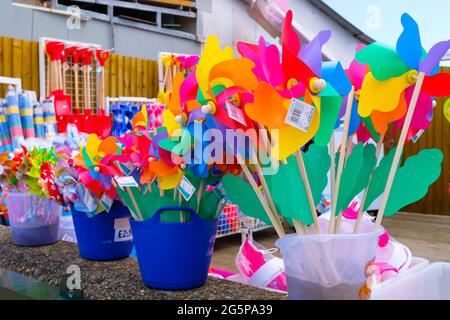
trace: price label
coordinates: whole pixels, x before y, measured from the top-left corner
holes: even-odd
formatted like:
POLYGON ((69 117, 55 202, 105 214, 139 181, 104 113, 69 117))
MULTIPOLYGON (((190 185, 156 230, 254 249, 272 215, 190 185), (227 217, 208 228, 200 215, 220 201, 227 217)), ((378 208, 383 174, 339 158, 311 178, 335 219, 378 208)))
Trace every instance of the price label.
POLYGON ((228 116, 232 119, 242 124, 242 125, 247 126, 247 125, 243 110, 239 108, 232 103, 228 103, 226 104, 227 108, 228 116))
POLYGON ((128 218, 117 218, 119 219, 115 219, 114 225, 115 233, 114 242, 121 242, 130 241, 134 238, 132 238, 131 226, 130 226, 128 218))
POLYGON ((135 177, 129 176, 126 176, 122 177, 115 177, 114 179, 120 188, 134 187, 138 187, 138 184, 134 178, 135 177))
POLYGON ((304 132, 308 132, 315 112, 315 107, 297 99, 292 99, 288 112, 285 119, 285 123, 298 129, 304 132))
POLYGON ((181 194, 186 201, 189 201, 196 189, 188 179, 184 176, 179 185, 178 184, 178 189, 181 194))

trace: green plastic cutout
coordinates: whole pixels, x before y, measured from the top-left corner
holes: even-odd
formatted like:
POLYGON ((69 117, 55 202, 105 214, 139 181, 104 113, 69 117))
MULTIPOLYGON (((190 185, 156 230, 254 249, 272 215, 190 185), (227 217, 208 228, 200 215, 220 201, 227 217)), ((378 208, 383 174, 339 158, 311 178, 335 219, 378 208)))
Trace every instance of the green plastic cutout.
MULTIPOLYGON (((292 156, 287 159, 288 164, 280 166, 277 174, 269 176, 267 178, 271 194, 280 214, 290 222, 292 219, 299 220, 308 225, 312 224, 313 222, 304 184, 301 178, 297 162, 295 157, 292 156)), ((327 186, 327 174, 330 167, 330 160, 327 147, 321 147, 314 144, 309 147, 309 151, 302 155, 303 157, 315 206, 320 202, 323 189, 327 186)))
POLYGON ((327 86, 320 94, 321 98, 320 117, 320 124, 319 128, 314 137, 314 142, 320 146, 327 146, 329 142, 335 126, 338 117, 342 102, 342 98, 331 85, 327 85, 327 86))
POLYGON ((338 199, 336 209, 336 215, 346 209, 349 203, 356 195, 354 192, 355 187, 358 180, 358 174, 360 173, 363 166, 364 158, 364 146, 362 143, 358 143, 354 148, 352 152, 349 156, 345 164, 341 177, 339 189, 338 199))
MULTIPOLYGON (((435 182, 439 178, 441 171, 441 166, 443 159, 443 154, 441 150, 437 149, 426 149, 420 151, 417 155, 409 157, 399 169, 398 167, 394 180, 385 211, 385 216, 392 216, 404 207, 419 200, 424 197, 427 193, 429 186, 435 182)), ((377 185, 378 189, 382 189, 380 195, 383 191, 387 180, 387 173, 382 183, 381 187, 377 185)), ((392 149, 390 153, 395 153, 392 149)))
POLYGON ((241 178, 233 175, 226 175, 222 180, 222 184, 226 192, 228 199, 239 206, 241 211, 246 215, 260 220, 264 222, 269 225, 272 224, 260 202, 251 186, 241 178))
POLYGON ((370 134, 372 138, 375 142, 378 142, 380 138, 380 137, 374 126, 370 117, 365 117, 367 118, 361 118, 361 119, 364 124, 364 125, 370 134))
POLYGON ((368 64, 373 75, 378 81, 383 81, 393 77, 398 77, 411 69, 404 64, 394 48, 382 42, 375 42, 358 51, 355 55, 356 61, 362 64, 368 64))

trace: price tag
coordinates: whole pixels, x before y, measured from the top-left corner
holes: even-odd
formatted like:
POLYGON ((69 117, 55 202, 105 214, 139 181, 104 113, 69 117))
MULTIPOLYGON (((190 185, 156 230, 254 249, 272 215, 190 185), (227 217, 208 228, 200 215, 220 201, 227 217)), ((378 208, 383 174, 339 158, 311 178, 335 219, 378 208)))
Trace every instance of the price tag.
POLYGON ((100 201, 101 205, 104 207, 107 212, 109 212, 111 208, 113 203, 113 199, 109 197, 106 193, 104 193, 100 201))
POLYGON ((123 177, 115 177, 114 179, 117 183, 120 188, 134 187, 138 187, 138 184, 132 176, 125 176, 123 177))
POLYGON ((114 242, 119 242, 130 241, 133 239, 132 236, 131 227, 129 223, 129 219, 127 218, 117 218, 119 219, 115 219, 114 224, 115 233, 114 242))
POLYGON ((288 112, 285 119, 285 123, 298 129, 304 132, 308 132, 315 112, 315 107, 297 99, 292 99, 288 112))
POLYGON ((245 126, 247 126, 243 110, 239 108, 232 103, 227 102, 226 107, 227 105, 227 108, 228 116, 232 119, 240 123, 245 126))
POLYGON ((184 176, 179 185, 178 184, 178 189, 181 194, 186 201, 189 201, 196 189, 188 179, 184 176))

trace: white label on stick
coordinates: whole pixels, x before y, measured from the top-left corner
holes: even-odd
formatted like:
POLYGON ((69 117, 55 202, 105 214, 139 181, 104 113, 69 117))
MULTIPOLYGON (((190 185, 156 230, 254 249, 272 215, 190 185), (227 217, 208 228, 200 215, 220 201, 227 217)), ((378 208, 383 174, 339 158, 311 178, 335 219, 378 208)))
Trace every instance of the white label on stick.
POLYGON ((285 123, 298 129, 305 132, 308 132, 315 112, 315 107, 308 104, 300 100, 296 99, 292 99, 288 112, 285 119, 285 123))
POLYGON ((228 116, 232 119, 236 121, 245 126, 247 126, 243 110, 239 108, 232 103, 228 103, 226 104, 227 108, 228 116))
POLYGON ((123 188, 134 187, 138 187, 138 184, 135 179, 131 176, 125 176, 123 177, 116 177, 114 178, 117 183, 119 187, 123 188))
POLYGON ((119 219, 115 219, 114 224, 115 233, 114 242, 119 242, 130 241, 132 240, 132 236, 131 229, 128 218, 117 218, 119 219))
POLYGON ((107 212, 109 212, 111 208, 113 203, 113 199, 109 197, 106 193, 104 193, 100 201, 101 205, 104 207, 107 212))
POLYGON ((188 179, 184 176, 179 185, 178 184, 178 189, 181 194, 186 201, 189 201, 196 189, 188 179))

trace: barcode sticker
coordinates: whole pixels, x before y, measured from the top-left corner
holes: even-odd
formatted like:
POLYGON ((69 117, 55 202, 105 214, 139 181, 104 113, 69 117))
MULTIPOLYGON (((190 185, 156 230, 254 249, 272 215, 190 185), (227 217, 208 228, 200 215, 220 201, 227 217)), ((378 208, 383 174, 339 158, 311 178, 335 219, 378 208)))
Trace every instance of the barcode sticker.
POLYGON ((186 201, 189 201, 196 189, 188 179, 184 176, 179 185, 178 184, 178 189, 181 194, 186 201))
POLYGON ((132 240, 132 236, 131 227, 129 223, 129 219, 127 218, 117 218, 119 219, 115 219, 114 224, 115 233, 114 242, 119 242, 130 241, 132 240))
POLYGON ((232 103, 227 102, 226 106, 227 108, 228 116, 232 119, 236 121, 245 126, 247 126, 247 125, 243 110, 239 108, 232 103))
POLYGON ((285 123, 298 129, 305 132, 308 132, 315 112, 315 107, 297 99, 292 99, 288 112, 285 119, 285 123))

